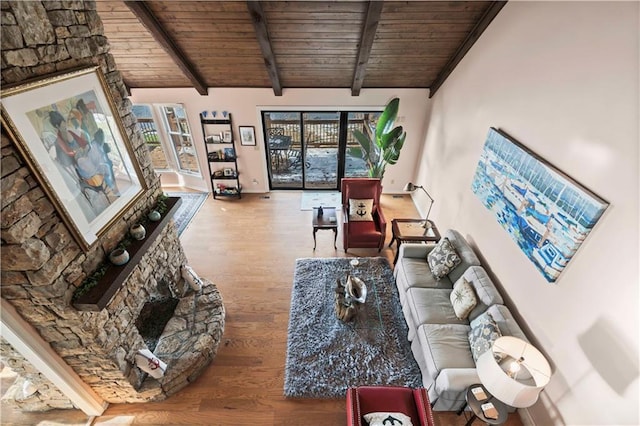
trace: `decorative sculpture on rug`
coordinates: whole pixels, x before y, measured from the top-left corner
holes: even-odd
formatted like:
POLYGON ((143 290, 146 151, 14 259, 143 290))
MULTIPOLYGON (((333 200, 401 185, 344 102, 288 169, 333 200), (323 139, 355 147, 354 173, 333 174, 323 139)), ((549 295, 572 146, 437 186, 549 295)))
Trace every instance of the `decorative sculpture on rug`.
POLYGON ((343 322, 348 322, 352 321, 359 311, 364 305, 367 294, 367 288, 365 283, 359 278, 347 275, 344 285, 338 277, 334 291, 336 316, 343 322))

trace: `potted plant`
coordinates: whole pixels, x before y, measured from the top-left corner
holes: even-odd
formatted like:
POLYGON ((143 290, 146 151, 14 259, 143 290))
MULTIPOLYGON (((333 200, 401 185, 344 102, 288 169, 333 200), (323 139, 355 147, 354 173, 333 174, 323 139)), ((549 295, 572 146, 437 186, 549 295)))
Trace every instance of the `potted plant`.
POLYGON ((375 133, 368 127, 365 128, 366 134, 359 130, 354 130, 353 134, 361 147, 350 148, 352 155, 359 156, 365 160, 367 164, 369 177, 382 179, 386 168, 387 164, 395 165, 399 158, 401 148, 402 148, 406 138, 406 133, 401 126, 394 127, 399 107, 399 98, 393 98, 386 106, 383 112, 380 116, 376 124, 375 133))

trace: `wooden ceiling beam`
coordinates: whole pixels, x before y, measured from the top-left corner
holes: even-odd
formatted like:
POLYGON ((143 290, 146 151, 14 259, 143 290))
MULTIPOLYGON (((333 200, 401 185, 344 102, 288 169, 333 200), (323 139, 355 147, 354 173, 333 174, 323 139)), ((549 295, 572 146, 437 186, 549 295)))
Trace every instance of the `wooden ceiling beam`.
POLYGON ((366 17, 362 32, 356 65, 354 72, 351 88, 351 96, 359 96, 366 73, 367 66, 378 25, 383 5, 383 1, 369 1, 367 9, 366 17))
POLYGON ((144 1, 124 1, 127 7, 132 11, 153 37, 169 55, 184 74, 191 82, 198 93, 204 96, 208 95, 207 85, 183 52, 176 44, 153 14, 144 1))
POLYGON ((264 61, 272 86, 275 96, 282 96, 282 88, 278 70, 269 35, 266 18, 260 1, 247 1, 247 6, 250 13, 256 36, 261 49, 264 61))
POLYGON ((430 89, 429 98, 433 96, 439 88, 478 39, 504 6, 506 5, 507 1, 494 1, 487 9, 484 14, 476 24, 464 41, 457 50, 432 83, 429 88, 430 89))

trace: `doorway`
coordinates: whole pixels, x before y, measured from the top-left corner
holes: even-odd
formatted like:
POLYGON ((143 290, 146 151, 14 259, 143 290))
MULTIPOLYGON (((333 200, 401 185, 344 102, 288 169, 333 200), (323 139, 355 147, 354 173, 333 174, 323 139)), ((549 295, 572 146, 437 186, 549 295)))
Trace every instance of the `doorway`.
POLYGON ((375 128, 377 120, 381 113, 377 111, 355 112, 343 111, 263 111, 262 115, 266 157, 270 189, 294 189, 337 190, 342 177, 367 177, 367 169, 365 161, 352 153, 352 148, 360 146, 352 133, 355 128, 364 132, 365 127, 375 128))

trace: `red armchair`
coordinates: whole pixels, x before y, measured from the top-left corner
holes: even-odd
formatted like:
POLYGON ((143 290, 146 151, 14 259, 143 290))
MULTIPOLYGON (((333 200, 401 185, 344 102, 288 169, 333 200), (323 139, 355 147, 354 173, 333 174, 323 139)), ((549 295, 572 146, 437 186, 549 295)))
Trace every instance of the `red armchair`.
POLYGON ((380 199, 382 188, 380 179, 366 178, 344 178, 341 180, 343 231, 343 244, 345 252, 350 248, 378 248, 378 252, 383 248, 386 235, 386 221, 380 206, 380 199), (372 215, 373 221, 353 221, 349 219, 349 199, 373 199, 372 215))
POLYGON ((355 388, 348 388, 347 393, 347 426, 359 426, 366 425, 363 415, 373 412, 398 412, 403 413, 410 417, 413 426, 434 426, 434 420, 426 389, 422 388, 415 389, 403 387, 389 386, 363 386, 355 388))

